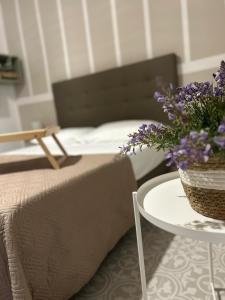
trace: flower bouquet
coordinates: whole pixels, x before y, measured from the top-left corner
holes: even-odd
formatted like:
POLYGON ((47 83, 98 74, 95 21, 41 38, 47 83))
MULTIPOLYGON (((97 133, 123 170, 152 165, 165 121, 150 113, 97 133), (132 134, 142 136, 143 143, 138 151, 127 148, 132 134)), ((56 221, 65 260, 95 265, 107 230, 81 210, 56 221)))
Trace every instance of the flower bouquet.
POLYGON ((129 135, 129 142, 121 148, 124 154, 131 152, 135 153, 136 147, 142 148, 143 146, 154 147, 158 150, 162 149, 166 151, 165 157, 168 161, 168 165, 175 164, 178 168, 182 183, 186 194, 193 209, 202 214, 209 217, 225 220, 225 62, 222 60, 219 70, 213 75, 214 79, 214 84, 210 82, 195 82, 191 83, 186 86, 175 89, 172 85, 162 93, 160 92, 155 92, 154 97, 156 101, 160 102, 165 113, 167 113, 170 121, 170 125, 158 124, 144 124, 135 132, 129 135))

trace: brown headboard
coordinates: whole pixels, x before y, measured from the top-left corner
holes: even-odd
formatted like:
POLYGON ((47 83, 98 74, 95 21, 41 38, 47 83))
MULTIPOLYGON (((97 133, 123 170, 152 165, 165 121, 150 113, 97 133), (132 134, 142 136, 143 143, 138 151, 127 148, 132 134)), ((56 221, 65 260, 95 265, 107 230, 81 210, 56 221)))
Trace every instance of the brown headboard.
POLYGON ((160 121, 167 121, 167 116, 163 113, 160 105, 153 100, 153 94, 155 90, 159 89, 159 82, 166 84, 172 83, 177 86, 178 81, 176 57, 174 54, 167 55, 125 66, 89 75, 55 83, 53 85, 53 91, 59 125, 63 128, 68 127, 74 127, 97 126, 106 122, 119 120, 138 119, 152 119, 160 121))

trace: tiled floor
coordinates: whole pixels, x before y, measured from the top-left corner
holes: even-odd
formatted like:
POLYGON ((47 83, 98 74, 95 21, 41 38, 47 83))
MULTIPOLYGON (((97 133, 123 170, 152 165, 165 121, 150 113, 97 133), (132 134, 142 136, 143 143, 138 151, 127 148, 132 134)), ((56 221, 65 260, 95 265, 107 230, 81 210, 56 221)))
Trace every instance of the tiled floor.
MULTIPOLYGON (((211 300, 210 289, 208 282, 209 278, 208 273, 208 258, 207 245, 205 242, 195 241, 167 233, 153 226, 144 221, 143 225, 145 254, 147 270, 148 284, 151 291, 148 299, 153 300, 211 300)), ((133 228, 118 244, 106 259, 90 283, 70 300, 141 300, 141 294, 135 230, 133 228)), ((213 253, 215 270, 216 286, 221 287, 225 287, 225 244, 213 245, 213 253)), ((225 291, 221 290, 218 295, 218 300, 225 300, 225 291)))

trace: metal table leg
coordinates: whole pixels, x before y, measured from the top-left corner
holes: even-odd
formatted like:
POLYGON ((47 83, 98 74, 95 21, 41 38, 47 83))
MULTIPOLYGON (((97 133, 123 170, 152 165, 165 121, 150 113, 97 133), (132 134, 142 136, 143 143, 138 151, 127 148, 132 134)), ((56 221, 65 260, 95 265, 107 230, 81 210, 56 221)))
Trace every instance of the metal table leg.
POLYGON ((216 300, 217 300, 216 293, 215 294, 214 278, 213 264, 212 249, 212 244, 210 243, 208 243, 208 249, 209 265, 209 270, 210 284, 212 291, 213 299, 216 300))
POLYGON ((144 260, 143 245, 141 228, 140 217, 140 213, 137 206, 137 194, 135 191, 133 194, 133 199, 134 211, 135 219, 136 231, 138 250, 139 263, 141 279, 142 292, 143 296, 143 300, 148 300, 147 290, 146 277, 144 260))

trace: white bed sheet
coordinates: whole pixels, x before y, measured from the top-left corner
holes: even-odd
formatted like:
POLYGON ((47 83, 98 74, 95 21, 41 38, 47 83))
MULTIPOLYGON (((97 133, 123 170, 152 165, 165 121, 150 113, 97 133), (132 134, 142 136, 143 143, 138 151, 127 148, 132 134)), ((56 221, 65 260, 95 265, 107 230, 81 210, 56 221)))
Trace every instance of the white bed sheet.
MULTIPOLYGON (((146 123, 151 121, 137 121, 134 120, 130 121, 123 121, 104 124, 96 129, 94 128, 76 128, 62 129, 58 135, 69 155, 97 154, 102 154, 119 153, 119 147, 126 143, 128 139, 127 134, 131 132, 136 131, 140 124, 146 123)), ((153 149, 146 148, 141 151, 137 151, 137 155, 129 155, 136 179, 139 180, 163 161, 164 157, 163 151, 158 152, 153 149)), ((7 154, 39 155, 43 155, 43 152, 39 145, 34 145, 7 152, 7 154)), ((44 140, 52 153, 56 155, 61 153, 51 137, 44 140)))

